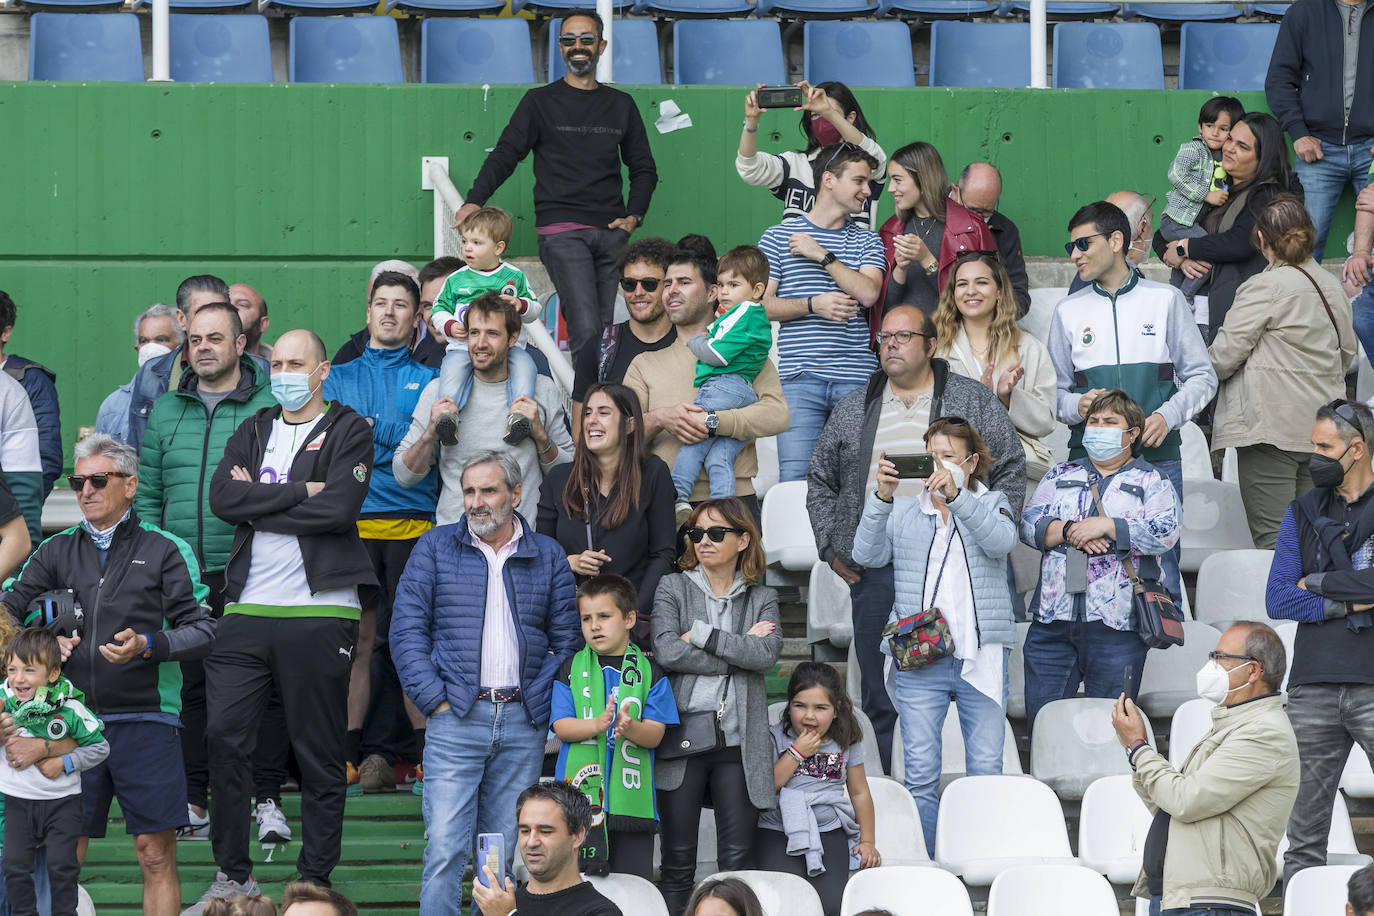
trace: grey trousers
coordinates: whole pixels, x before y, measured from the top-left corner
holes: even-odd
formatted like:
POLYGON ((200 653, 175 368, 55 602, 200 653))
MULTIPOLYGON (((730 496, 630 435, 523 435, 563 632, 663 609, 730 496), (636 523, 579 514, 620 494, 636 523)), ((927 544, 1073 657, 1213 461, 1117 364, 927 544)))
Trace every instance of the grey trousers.
POLYGON ((1284 883, 1303 868, 1327 865, 1327 842, 1333 806, 1341 775, 1353 743, 1358 742, 1374 759, 1374 685, 1352 684, 1305 684, 1289 687, 1287 712, 1297 740, 1301 765, 1299 792, 1288 823, 1289 846, 1284 863, 1284 883))
POLYGON ((1286 451, 1268 444, 1237 447, 1238 472, 1242 496, 1252 537, 1256 548, 1272 550, 1275 546, 1279 527, 1286 509, 1292 501, 1308 492, 1313 486, 1308 470, 1310 454, 1286 451))

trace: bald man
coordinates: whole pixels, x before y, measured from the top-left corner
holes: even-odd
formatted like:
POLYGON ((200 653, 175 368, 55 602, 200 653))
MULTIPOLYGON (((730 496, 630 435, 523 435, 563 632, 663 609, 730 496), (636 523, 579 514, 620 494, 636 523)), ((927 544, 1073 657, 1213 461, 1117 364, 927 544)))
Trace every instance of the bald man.
POLYGON ((259 357, 270 362, 272 355, 272 347, 262 342, 262 338, 270 325, 267 304, 263 296, 249 284, 237 283, 229 286, 229 301, 239 313, 246 339, 245 353, 259 357))
POLYGON ((279 404, 260 410, 234 431, 210 484, 210 509, 237 529, 225 577, 225 607, 214 650, 205 663, 208 706, 216 711, 206 732, 211 762, 212 846, 219 873, 201 902, 187 912, 199 913, 210 899, 237 894, 259 895, 247 846, 252 746, 269 687, 275 683, 286 711, 288 736, 302 771, 302 846, 296 865, 303 881, 326 885, 339 858, 346 787, 344 767, 347 695, 360 614, 358 586, 378 584, 355 524, 368 491, 373 455, 372 433, 366 421, 346 404, 324 401, 322 389, 331 369, 321 339, 306 329, 284 333, 274 346, 271 367, 272 394, 279 404))
MULTIPOLYGON (((1154 232, 1153 223, 1152 199, 1133 191, 1123 190, 1108 195, 1105 200, 1122 210, 1132 231, 1132 237, 1124 253, 1127 262, 1136 276, 1145 277, 1139 266, 1149 257, 1154 232)), ((1075 273, 1069 289, 1070 295, 1090 284, 1075 273)))
POLYGON ((999 208, 1002 191, 1002 178, 997 169, 988 162, 972 162, 963 169, 956 183, 951 186, 949 197, 984 220, 995 240, 999 259, 1010 278, 1017 307, 1018 320, 1029 312, 1031 302, 1028 277, 1018 228, 999 208))

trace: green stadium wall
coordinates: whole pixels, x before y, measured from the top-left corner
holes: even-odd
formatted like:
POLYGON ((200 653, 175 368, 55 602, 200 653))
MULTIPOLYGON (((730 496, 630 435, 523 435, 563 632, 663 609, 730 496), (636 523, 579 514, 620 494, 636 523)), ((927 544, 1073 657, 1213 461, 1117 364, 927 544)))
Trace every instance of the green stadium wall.
MULTIPOLYGON (((268 299, 272 321, 268 340, 293 327, 311 326, 333 347, 361 325, 367 271, 377 260, 399 257, 420 264, 432 257, 432 195, 420 188, 420 158, 448 155, 455 183, 463 193, 523 91, 522 87, 309 85, 71 84, 13 83, 0 86, 0 136, 7 138, 0 174, 0 287, 15 297, 20 315, 9 349, 56 370, 68 453, 78 426, 91 423, 102 397, 133 374, 131 320, 153 301, 172 302, 177 284, 188 274, 208 272, 256 286, 268 299)), ((916 138, 935 143, 952 172, 971 159, 991 160, 1009 177, 1001 206, 1020 226, 1027 256, 1062 256, 1065 224, 1076 207, 1123 187, 1158 195, 1162 213, 1166 169, 1179 144, 1191 136, 1205 92, 919 89, 864 89, 858 93, 879 140, 889 152, 916 138)), ((738 181, 733 165, 742 114, 741 88, 629 87, 648 125, 661 179, 643 232, 675 238, 692 231, 708 234, 720 249, 754 241, 778 215, 777 200, 738 181), (692 117, 693 127, 661 135, 652 128, 660 101, 671 98, 692 117)), ((491 201, 516 216, 511 256, 536 254, 528 161, 491 201)), ((778 151, 800 145, 795 113, 767 114, 758 136, 761 149, 778 151)), ((1351 229, 1353 208, 1347 196, 1332 229, 1335 252, 1351 229)), ((1262 107, 1262 93, 1248 93, 1243 102, 1262 107)), ((884 219, 893 210, 886 197, 879 208, 884 219)))

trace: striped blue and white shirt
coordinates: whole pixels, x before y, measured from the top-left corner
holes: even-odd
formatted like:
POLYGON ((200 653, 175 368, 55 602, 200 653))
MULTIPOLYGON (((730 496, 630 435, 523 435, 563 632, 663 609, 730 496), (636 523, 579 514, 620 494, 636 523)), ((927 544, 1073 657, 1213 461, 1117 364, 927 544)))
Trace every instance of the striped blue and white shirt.
MULTIPOLYGON (((839 287, 820 263, 789 252, 789 238, 796 233, 805 233, 847 266, 856 271, 864 267, 887 268, 881 238, 876 233, 852 224, 839 229, 823 229, 801 216, 788 219, 766 230, 758 245, 769 260, 770 279, 778 282, 777 295, 781 298, 801 298, 839 291, 839 287)), ((862 312, 842 325, 818 315, 805 315, 782 323, 778 336, 779 374, 783 380, 807 373, 828 381, 861 384, 878 368, 876 357, 870 349, 868 324, 862 312)))

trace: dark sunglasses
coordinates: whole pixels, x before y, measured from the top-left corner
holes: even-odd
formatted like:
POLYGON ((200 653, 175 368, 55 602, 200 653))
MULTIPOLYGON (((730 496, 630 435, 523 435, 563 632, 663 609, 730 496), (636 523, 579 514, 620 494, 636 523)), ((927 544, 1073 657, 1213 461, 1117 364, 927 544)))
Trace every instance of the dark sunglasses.
POLYGON ((956 263, 966 260, 976 258, 987 258, 1000 263, 999 253, 995 250, 966 250, 959 253, 956 257, 956 263))
POLYGON ((572 47, 579 44, 586 47, 595 47, 599 40, 598 36, 592 33, 584 33, 577 35, 569 34, 560 34, 559 41, 563 47, 572 47))
POLYGON ((1083 236, 1079 238, 1066 243, 1064 247, 1067 255, 1071 255, 1075 248, 1081 252, 1086 252, 1089 248, 1091 244, 1091 239, 1098 237, 1106 238, 1105 234, 1100 232, 1083 236))
POLYGON ((120 472, 104 472, 90 475, 69 475, 67 479, 70 487, 74 491, 79 493, 83 491, 85 483, 89 481, 94 489, 101 490, 107 486, 111 477, 122 478, 133 476, 120 472))
POLYGON ((1215 661, 1221 659, 1233 659, 1247 661, 1256 661, 1255 656, 1224 653, 1213 650, 1208 653, 1209 660, 1215 661))
POLYGON ((708 528, 694 527, 687 528, 684 533, 693 544, 699 544, 704 537, 709 537, 713 543, 721 543, 728 532, 737 535, 741 535, 745 533, 743 529, 735 527, 719 526, 712 526, 708 528))
POLYGON ((949 426, 960 427, 970 427, 969 423, 965 418, 955 415, 948 415, 934 419, 929 425, 933 426, 937 423, 941 423, 949 426))
POLYGON ((1362 439, 1366 438, 1363 424, 1351 403, 1345 399, 1337 398, 1324 407, 1346 424, 1356 430, 1362 439))
POLYGON ((655 292, 663 281, 657 278, 650 277, 638 278, 622 277, 619 281, 620 288, 627 293, 633 292, 637 286, 641 286, 647 292, 651 293, 655 292))
POLYGON ((831 165, 839 155, 852 145, 847 141, 841 141, 837 148, 831 155, 821 170, 823 172, 829 171, 831 165))

